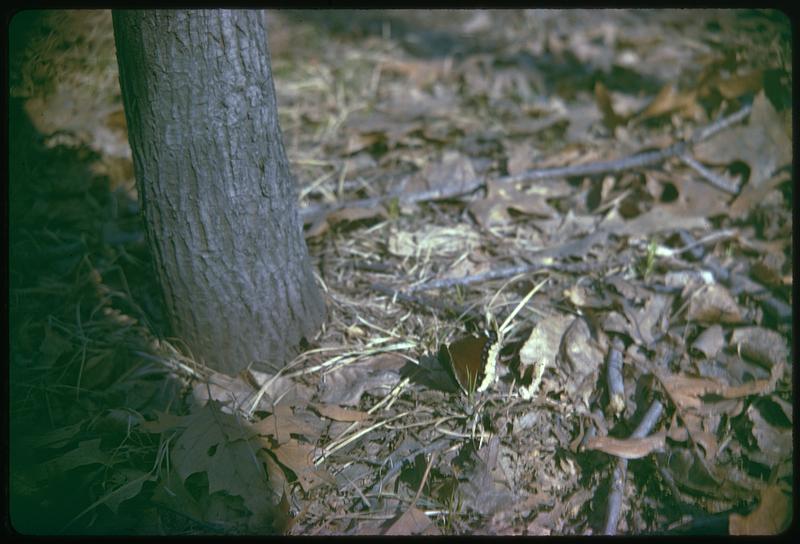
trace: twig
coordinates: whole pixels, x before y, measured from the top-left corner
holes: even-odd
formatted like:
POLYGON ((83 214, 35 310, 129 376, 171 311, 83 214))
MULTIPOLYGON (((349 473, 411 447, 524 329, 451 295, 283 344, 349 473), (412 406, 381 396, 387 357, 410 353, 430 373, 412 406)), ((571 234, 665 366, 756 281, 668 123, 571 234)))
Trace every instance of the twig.
POLYGON ((705 254, 705 249, 702 244, 700 245, 694 245, 697 241, 695 237, 684 228, 680 228, 676 232, 684 246, 684 250, 682 254, 686 253, 688 254, 683 256, 689 260, 701 261, 705 254))
POLYGON ((751 105, 746 105, 741 109, 727 117, 722 118, 695 133, 691 139, 691 143, 697 143, 704 140, 736 123, 741 121, 750 114, 752 107, 751 105))
POLYGON ((713 243, 738 237, 739 233, 736 229, 726 229, 713 232, 699 240, 694 238, 691 234, 684 230, 679 231, 682 240, 688 242, 684 246, 676 248, 670 248, 660 247, 656 249, 656 256, 661 257, 671 257, 683 254, 713 243))
POLYGON ((459 285, 467 285, 473 283, 489 281, 499 279, 503 279, 521 274, 526 274, 538 270, 542 268, 542 264, 538 259, 535 263, 520 265, 499 269, 492 269, 482 273, 454 278, 445 278, 428 282, 410 287, 407 291, 412 292, 422 291, 436 289, 450 288, 459 285))
MULTIPOLYGON (((411 460, 417 456, 417 455, 431 453, 445 447, 450 441, 445 438, 440 438, 432 443, 403 457, 403 458, 394 461, 393 465, 380 481, 375 484, 367 493, 370 494, 378 494, 383 488, 402 468, 404 463, 411 460)), ((372 508, 373 504, 367 504, 367 508, 372 508)), ((391 460, 391 457, 386 460, 391 460)))
MULTIPOLYGON (((679 142, 661 150, 641 153, 619 159, 568 166, 529 170, 518 174, 495 178, 495 183, 515 183, 525 181, 534 181, 562 177, 578 177, 620 172, 660 163, 669 158, 684 155, 692 145, 708 138, 731 125, 744 119, 752 111, 750 104, 730 116, 722 118, 702 129, 696 131, 690 139, 679 142)), ((485 179, 476 178, 469 181, 446 183, 439 187, 426 191, 414 193, 405 193, 402 188, 391 191, 384 195, 330 205, 313 205, 302 208, 299 213, 304 224, 312 221, 315 217, 347 207, 372 207, 395 198, 405 205, 424 201, 448 199, 467 195, 485 186, 485 179)))
MULTIPOLYGON (((606 521, 603 530, 603 534, 608 535, 612 535, 616 534, 616 529, 621 511, 623 494, 625 483, 628 460, 620 457, 617 461, 612 477, 612 481, 610 493, 608 497, 608 503, 606 521)), ((648 435, 660 417, 663 410, 663 406, 660 401, 654 400, 648 409, 643 418, 631 435, 631 438, 643 438, 648 435)))
POLYGON ((436 456, 437 451, 433 451, 431 454, 421 481, 417 491, 414 498, 411 503, 411 508, 415 507, 416 504, 420 497, 423 490, 425 484, 429 476, 432 465, 436 456))
POLYGON ((698 161, 686 153, 680 155, 680 159, 688 166, 697 172, 701 176, 714 186, 722 190, 731 194, 737 194, 739 190, 739 184, 733 180, 727 178, 707 168, 698 161))

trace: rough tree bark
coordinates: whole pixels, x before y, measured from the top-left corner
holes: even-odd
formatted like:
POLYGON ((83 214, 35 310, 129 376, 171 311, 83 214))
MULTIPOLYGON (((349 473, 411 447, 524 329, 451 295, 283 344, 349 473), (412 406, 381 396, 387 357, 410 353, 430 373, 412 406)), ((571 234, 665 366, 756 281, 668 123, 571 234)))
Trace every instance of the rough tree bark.
POLYGON ((174 334, 185 342, 195 359, 231 375, 254 363, 279 369, 296 351, 301 339, 316 333, 324 318, 324 302, 313 277, 297 211, 296 193, 279 127, 263 11, 114 11, 113 20, 122 93, 139 194, 149 244, 174 334))

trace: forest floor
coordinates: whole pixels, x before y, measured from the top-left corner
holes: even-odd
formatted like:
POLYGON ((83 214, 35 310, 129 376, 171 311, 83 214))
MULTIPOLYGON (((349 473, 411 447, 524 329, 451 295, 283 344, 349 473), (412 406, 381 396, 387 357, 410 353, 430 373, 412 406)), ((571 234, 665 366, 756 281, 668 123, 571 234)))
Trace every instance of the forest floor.
POLYGON ((790 22, 775 11, 425 11, 285 11, 268 13, 271 55, 282 129, 297 185, 310 256, 327 298, 328 324, 307 350, 276 376, 250 370, 232 378, 202 366, 170 335, 144 236, 119 90, 110 11, 39 11, 20 14, 11 27, 9 241, 10 522, 19 532, 54 534, 649 534, 654 533, 775 534, 790 526, 793 508, 792 213, 792 90, 790 22), (461 391, 447 365, 494 362, 496 376, 484 391, 461 391), (499 353, 480 353, 486 337, 458 338, 499 324, 499 353))

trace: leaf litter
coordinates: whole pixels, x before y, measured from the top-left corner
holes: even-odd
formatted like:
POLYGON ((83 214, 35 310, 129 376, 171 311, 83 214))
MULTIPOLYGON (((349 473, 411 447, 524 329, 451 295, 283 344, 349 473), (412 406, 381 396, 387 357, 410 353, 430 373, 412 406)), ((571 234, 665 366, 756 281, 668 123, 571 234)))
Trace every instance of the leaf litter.
POLYGON ((725 534, 776 534, 791 522, 793 400, 790 334, 792 315, 791 47, 783 15, 769 11, 486 11, 269 12, 270 43, 284 138, 298 184, 309 251, 328 297, 329 324, 308 350, 276 375, 253 370, 232 378, 203 367, 168 336, 143 237, 118 88, 109 12, 43 11, 12 58, 10 255, 11 283, 11 487, 14 525, 24 532, 122 533, 461 534, 564 534, 697 532, 719 518, 725 534), (487 310, 501 321, 543 277, 550 280, 519 312, 500 352, 497 382, 484 394, 463 398, 436 356, 440 345, 483 327, 487 310))

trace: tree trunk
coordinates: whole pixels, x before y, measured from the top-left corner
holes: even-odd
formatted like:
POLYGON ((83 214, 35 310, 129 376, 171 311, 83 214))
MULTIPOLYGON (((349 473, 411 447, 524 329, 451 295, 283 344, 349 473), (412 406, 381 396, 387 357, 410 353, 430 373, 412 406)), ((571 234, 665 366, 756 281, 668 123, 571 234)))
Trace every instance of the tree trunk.
POLYGON ((301 339, 315 334, 324 319, 324 303, 312 273, 297 211, 296 192, 280 133, 263 11, 114 11, 113 20, 122 94, 139 193, 149 243, 174 333, 186 344, 196 361, 231 375, 256 362, 256 367, 281 368, 296 352, 301 339))

